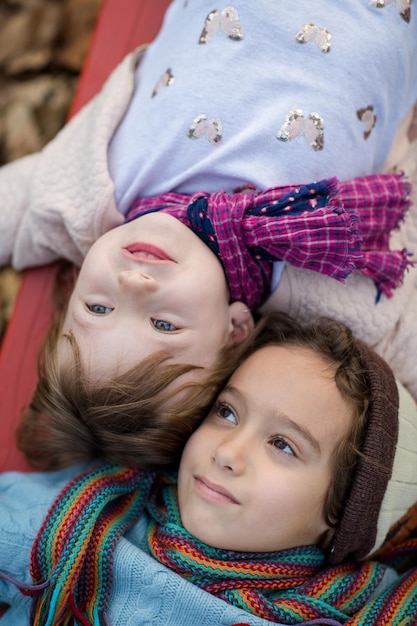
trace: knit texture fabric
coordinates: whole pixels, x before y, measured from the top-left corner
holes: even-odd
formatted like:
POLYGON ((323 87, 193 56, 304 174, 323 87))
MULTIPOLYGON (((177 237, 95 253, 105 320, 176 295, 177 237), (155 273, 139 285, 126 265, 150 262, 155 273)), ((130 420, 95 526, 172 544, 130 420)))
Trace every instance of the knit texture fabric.
POLYGON ((233 301, 244 301, 251 309, 259 306, 269 293, 273 261, 285 261, 297 267, 316 271, 343 282, 355 270, 372 279, 381 293, 391 297, 392 290, 401 284, 404 272, 410 262, 406 250, 393 251, 389 250, 389 237, 392 230, 397 228, 409 206, 411 186, 399 173, 364 177, 341 182, 335 178, 301 186, 275 187, 260 193, 239 193, 231 195, 222 191, 210 194, 202 192, 191 195, 168 193, 135 201, 126 216, 128 221, 150 212, 161 211, 171 214, 193 230, 210 248, 222 264, 233 301))
POLYGON ((409 558, 417 558, 417 540, 408 542, 384 556, 384 562, 368 561, 358 564, 351 563, 330 567, 325 567, 325 555, 316 547, 307 547, 266 554, 237 553, 214 549, 196 540, 182 527, 177 502, 174 475, 164 475, 155 480, 155 474, 113 465, 106 465, 82 474, 69 483, 59 495, 50 510, 33 546, 31 569, 34 585, 21 590, 34 596, 30 623, 37 626, 84 625, 100 626, 107 624, 106 610, 110 594, 112 555, 116 542, 146 508, 151 518, 148 533, 149 546, 155 557, 185 578, 209 592, 253 614, 286 624, 295 624, 322 618, 329 624, 399 626, 417 615, 417 568, 409 568, 409 558), (371 598, 389 566, 405 572, 381 595, 371 598))
POLYGON ((134 522, 142 512, 153 482, 153 473, 107 465, 78 476, 66 486, 51 508, 32 548, 31 563, 31 576, 36 586, 48 583, 40 596, 35 594, 31 614, 31 625, 54 626, 74 624, 100 626, 106 623, 106 610, 112 582, 112 557, 115 544, 120 537, 134 522))
MULTIPOLYGON (((381 545, 375 546, 382 501, 392 474, 394 460, 397 447, 399 427, 399 394, 395 378, 390 368, 382 358, 363 343, 358 341, 358 345, 366 374, 367 383, 371 392, 367 426, 359 457, 352 480, 352 485, 346 501, 342 518, 334 538, 332 550, 329 556, 329 562, 338 563, 347 559, 354 560, 360 559, 381 545)), ((383 540, 390 529, 386 528, 381 540, 383 540)))

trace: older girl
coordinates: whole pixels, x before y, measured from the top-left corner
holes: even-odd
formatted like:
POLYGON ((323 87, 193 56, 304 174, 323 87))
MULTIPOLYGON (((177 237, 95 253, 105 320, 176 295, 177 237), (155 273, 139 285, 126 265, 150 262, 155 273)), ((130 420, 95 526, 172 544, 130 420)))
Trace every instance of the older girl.
POLYGON ((1 623, 18 626, 29 623, 30 594, 33 598, 30 624, 58 624, 74 619, 74 624, 133 624, 151 622, 156 625, 266 624, 397 625, 417 619, 416 540, 405 543, 396 551, 370 561, 368 557, 382 545, 390 528, 417 498, 414 470, 417 446, 416 407, 409 395, 395 380, 389 366, 340 324, 325 319, 306 327, 279 314, 263 320, 252 339, 244 345, 232 368, 237 367, 219 394, 211 410, 185 445, 177 473, 157 473, 115 465, 91 467, 78 475, 79 468, 51 474, 3 475, 0 482, 0 538, 1 600, 10 606, 1 623))

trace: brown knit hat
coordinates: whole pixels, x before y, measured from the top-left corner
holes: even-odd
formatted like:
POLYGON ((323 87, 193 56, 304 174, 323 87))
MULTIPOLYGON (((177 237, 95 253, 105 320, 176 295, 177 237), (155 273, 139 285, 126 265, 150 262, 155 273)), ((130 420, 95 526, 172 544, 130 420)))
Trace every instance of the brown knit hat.
POLYGON ((376 550, 382 545, 390 528, 417 500, 417 409, 416 404, 408 392, 397 382, 389 366, 372 350, 362 343, 358 342, 362 360, 367 374, 371 394, 366 434, 342 517, 335 533, 332 547, 328 555, 328 562, 334 565, 348 560, 360 560, 376 550))

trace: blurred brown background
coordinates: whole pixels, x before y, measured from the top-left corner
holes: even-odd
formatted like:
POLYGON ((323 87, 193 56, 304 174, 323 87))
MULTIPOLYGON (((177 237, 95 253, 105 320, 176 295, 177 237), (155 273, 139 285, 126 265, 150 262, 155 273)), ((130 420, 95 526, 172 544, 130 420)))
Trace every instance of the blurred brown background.
MULTIPOLYGON (((65 123, 98 16, 103 0, 0 0, 0 165, 41 149, 58 131, 65 123)), ((0 342, 10 315, 21 277, 10 268, 2 268, 0 272, 0 342)))

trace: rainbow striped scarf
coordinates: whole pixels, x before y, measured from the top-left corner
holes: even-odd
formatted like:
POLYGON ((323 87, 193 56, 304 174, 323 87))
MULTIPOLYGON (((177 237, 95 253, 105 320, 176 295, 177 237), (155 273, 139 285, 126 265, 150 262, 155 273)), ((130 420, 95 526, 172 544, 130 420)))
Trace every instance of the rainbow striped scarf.
POLYGON ((34 596, 30 623, 35 626, 99 626, 108 624, 106 613, 112 581, 112 557, 117 541, 146 509, 149 515, 148 541, 151 552, 160 562, 208 592, 253 614, 275 622, 290 624, 302 623, 357 626, 403 626, 417 622, 417 540, 405 542, 385 556, 383 561, 369 561, 326 567, 322 551, 313 546, 264 554, 239 553, 212 548, 195 539, 182 527, 176 497, 175 475, 156 475, 150 472, 113 465, 105 465, 74 478, 59 494, 44 521, 32 549, 31 570, 34 585, 23 592, 34 596), (380 595, 372 597, 389 566, 401 573, 399 578, 380 595))

